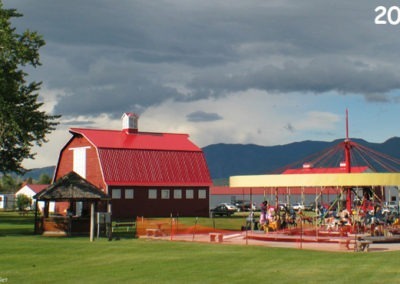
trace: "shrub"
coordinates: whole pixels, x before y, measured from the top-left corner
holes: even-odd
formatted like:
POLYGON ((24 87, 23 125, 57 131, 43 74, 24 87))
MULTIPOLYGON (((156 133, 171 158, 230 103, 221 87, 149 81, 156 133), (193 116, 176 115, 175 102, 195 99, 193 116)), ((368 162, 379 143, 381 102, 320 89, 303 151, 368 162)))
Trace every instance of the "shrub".
POLYGON ((23 211, 29 209, 30 209, 31 203, 32 203, 32 199, 26 195, 22 194, 21 194, 17 196, 16 200, 16 204, 18 211, 23 211))

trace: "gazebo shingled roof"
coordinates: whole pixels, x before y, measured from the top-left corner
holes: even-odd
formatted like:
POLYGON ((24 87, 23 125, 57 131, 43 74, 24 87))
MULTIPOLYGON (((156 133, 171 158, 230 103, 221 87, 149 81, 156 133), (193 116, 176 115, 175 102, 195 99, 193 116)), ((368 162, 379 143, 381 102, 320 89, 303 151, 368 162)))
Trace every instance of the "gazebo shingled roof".
POLYGON ((109 199, 109 196, 101 191, 101 190, 83 178, 75 172, 70 172, 59 179, 54 183, 33 197, 37 200, 58 201, 67 201, 72 200, 76 201, 91 200, 102 200, 109 199))

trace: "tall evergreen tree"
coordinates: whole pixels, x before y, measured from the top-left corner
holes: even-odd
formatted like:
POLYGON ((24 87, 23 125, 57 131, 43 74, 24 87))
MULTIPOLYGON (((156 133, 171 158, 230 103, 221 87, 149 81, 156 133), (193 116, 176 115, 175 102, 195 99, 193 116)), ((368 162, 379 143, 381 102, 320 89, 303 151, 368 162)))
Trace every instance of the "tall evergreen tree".
POLYGON ((40 110, 43 103, 39 102, 38 99, 41 82, 26 82, 27 73, 22 69, 27 66, 37 67, 41 64, 39 60, 39 50, 45 43, 41 35, 36 32, 32 32, 27 30, 21 34, 17 33, 15 28, 11 27, 11 19, 23 16, 14 9, 4 9, 1 0, 0 1, 0 172, 6 173, 9 172, 24 173, 24 169, 22 163, 24 159, 33 159, 36 153, 31 153, 32 147, 36 144, 40 146, 47 141, 45 136, 53 131, 58 123, 59 116, 54 115, 50 115, 40 110))

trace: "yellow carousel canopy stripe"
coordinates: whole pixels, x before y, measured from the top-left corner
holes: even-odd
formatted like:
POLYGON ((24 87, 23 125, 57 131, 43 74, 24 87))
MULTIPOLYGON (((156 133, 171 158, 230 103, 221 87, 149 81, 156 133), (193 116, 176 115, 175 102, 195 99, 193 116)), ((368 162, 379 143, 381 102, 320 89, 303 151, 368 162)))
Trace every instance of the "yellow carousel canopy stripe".
POLYGON ((231 187, 295 187, 336 186, 342 187, 343 186, 400 186, 400 173, 341 173, 337 174, 298 174, 264 175, 231 176, 229 182, 231 187))

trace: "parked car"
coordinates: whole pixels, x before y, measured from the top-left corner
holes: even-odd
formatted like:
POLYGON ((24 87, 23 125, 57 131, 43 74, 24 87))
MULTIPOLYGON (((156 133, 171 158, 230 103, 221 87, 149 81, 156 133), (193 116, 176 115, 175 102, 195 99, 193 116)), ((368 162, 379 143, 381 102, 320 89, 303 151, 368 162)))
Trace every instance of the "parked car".
POLYGON ((238 209, 234 204, 228 203, 221 203, 217 205, 224 205, 230 210, 234 211, 238 211, 238 209))
POLYGON ((255 211, 256 209, 256 204, 249 201, 241 200, 239 200, 234 203, 234 204, 237 208, 238 212, 249 211, 255 211))
POLYGON ((300 210, 304 210, 305 208, 305 206, 303 204, 299 203, 294 203, 292 206, 292 208, 296 211, 300 210))
POLYGON ((226 203, 223 203, 216 206, 216 207, 210 210, 212 216, 230 216, 234 214, 237 210, 238 209, 234 206, 226 203))

